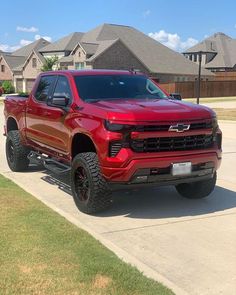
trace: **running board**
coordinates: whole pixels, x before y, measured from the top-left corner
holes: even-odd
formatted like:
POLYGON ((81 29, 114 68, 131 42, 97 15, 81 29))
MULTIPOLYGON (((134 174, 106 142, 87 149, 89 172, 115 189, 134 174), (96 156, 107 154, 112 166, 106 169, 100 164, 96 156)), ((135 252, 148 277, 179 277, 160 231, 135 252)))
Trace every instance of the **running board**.
POLYGON ((28 156, 28 160, 29 159, 31 163, 33 163, 37 165, 42 165, 48 170, 58 175, 66 174, 66 173, 70 172, 71 168, 71 167, 47 156, 33 151, 32 150, 28 156))

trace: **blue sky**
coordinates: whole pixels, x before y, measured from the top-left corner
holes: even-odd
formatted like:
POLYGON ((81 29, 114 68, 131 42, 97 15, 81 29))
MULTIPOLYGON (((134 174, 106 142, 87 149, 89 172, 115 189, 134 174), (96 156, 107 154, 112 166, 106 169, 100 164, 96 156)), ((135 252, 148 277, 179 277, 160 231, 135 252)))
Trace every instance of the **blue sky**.
POLYGON ((63 36, 75 31, 87 31, 103 23, 113 23, 129 25, 133 26, 173 49, 181 51, 201 40, 217 32, 223 32, 236 39, 236 2, 233 0, 224 1, 210 0, 187 0, 178 1, 172 0, 107 0, 95 0, 87 1, 76 0, 72 1, 58 0, 44 0, 36 1, 24 0, 16 1, 1 1, 0 34, 0 50, 11 51, 40 37, 46 37, 50 40, 54 41, 63 36))

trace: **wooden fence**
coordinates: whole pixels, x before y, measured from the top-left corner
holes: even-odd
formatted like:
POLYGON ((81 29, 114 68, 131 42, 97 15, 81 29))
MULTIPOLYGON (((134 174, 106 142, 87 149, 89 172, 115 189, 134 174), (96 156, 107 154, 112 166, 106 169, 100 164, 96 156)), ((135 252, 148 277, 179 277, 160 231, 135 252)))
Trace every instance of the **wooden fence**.
POLYGON ((234 71, 230 72, 230 71, 228 72, 217 72, 216 71, 214 80, 217 81, 223 81, 236 80, 236 72, 234 71))
MULTIPOLYGON (((236 96, 236 80, 233 80, 229 81, 201 81, 201 97, 217 97, 236 96)), ((197 81, 187 81, 189 82, 185 82, 163 83, 159 83, 160 87, 167 91, 169 93, 179 93, 181 94, 183 98, 191 98, 196 97, 197 93, 197 81)))

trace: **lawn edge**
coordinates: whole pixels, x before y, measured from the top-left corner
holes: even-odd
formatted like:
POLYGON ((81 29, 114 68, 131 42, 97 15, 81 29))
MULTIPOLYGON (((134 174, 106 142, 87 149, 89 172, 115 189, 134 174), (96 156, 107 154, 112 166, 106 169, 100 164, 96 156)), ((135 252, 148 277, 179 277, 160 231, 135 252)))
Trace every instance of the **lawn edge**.
POLYGON ((84 224, 84 223, 73 217, 68 213, 65 212, 53 204, 49 201, 46 201, 39 196, 40 195, 35 195, 32 191, 16 180, 13 180, 11 177, 12 172, 1 172, 2 175, 16 184, 24 190, 39 200, 48 207, 57 213, 62 216, 71 223, 77 227, 87 232, 88 233, 116 255, 121 260, 135 267, 144 275, 149 278, 153 279, 168 288, 177 295, 188 295, 188 293, 160 273, 155 270, 139 260, 135 257, 124 250, 120 248, 110 241, 102 236, 102 235, 94 231, 89 227, 84 224))

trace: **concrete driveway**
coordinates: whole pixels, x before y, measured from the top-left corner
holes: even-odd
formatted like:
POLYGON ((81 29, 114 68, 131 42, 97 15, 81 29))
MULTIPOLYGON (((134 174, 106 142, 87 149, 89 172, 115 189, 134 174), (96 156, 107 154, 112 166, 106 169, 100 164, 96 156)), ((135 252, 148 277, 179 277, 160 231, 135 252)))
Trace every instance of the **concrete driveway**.
MULTIPOLYGON (((180 197, 172 187, 152 188, 134 191, 120 192, 114 194, 114 205, 108 212, 94 216, 90 216, 80 213, 76 208, 70 194, 69 184, 67 180, 58 178, 54 175, 35 167, 31 167, 30 171, 25 173, 11 173, 6 163, 4 147, 5 139, 2 135, 0 139, 0 172, 11 179, 53 209, 78 226, 88 231, 127 262, 135 265, 147 275, 162 282, 174 290, 176 294, 232 294, 236 294, 236 173, 234 169, 236 165, 236 123, 230 122, 225 122, 220 124, 224 133, 224 150, 222 166, 220 170, 216 189, 211 196, 203 200, 187 200, 180 197)), ((2 106, 0 106, 0 119, 1 131, 3 126, 2 106)))

